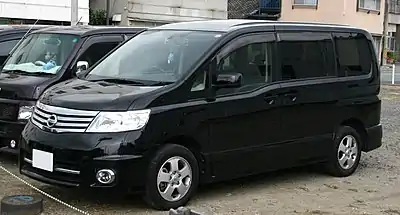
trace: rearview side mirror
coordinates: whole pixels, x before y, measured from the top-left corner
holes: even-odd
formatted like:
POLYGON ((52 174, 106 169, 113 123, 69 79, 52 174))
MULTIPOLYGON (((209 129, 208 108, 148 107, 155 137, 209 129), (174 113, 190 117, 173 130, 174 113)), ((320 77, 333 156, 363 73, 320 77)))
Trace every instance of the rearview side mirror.
POLYGON ((78 61, 76 67, 77 67, 76 74, 77 76, 84 71, 86 71, 89 67, 89 63, 86 61, 78 61))
POLYGON ((236 88, 241 86, 242 84, 242 74, 238 73, 231 73, 229 74, 219 74, 216 79, 215 83, 212 85, 217 88, 236 88))

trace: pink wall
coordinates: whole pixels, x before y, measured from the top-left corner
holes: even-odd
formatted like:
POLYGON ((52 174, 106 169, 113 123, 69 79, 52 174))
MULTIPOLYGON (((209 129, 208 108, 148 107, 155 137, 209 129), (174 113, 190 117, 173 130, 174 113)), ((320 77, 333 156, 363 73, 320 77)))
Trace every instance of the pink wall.
POLYGON ((357 11, 357 0, 318 0, 318 5, 317 9, 310 7, 296 7, 292 10, 292 0, 282 0, 282 15, 280 20, 285 21, 299 21, 322 22, 338 24, 346 24, 361 28, 368 30, 371 34, 377 34, 381 35, 383 31, 383 24, 384 2, 383 0, 381 2, 381 12, 379 16, 377 12, 372 12, 369 14, 364 11, 357 11))

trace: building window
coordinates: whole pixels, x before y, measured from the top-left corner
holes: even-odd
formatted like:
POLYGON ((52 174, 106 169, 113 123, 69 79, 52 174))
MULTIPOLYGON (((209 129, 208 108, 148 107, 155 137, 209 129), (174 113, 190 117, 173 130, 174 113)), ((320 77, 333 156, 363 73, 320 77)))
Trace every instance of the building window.
POLYGON ((300 5, 313 6, 317 6, 318 2, 318 0, 293 0, 293 5, 300 5))
POLYGON ((378 37, 374 36, 373 38, 375 50, 377 55, 379 56, 380 52, 381 44, 381 37, 378 37))
POLYGON ((395 51, 396 49, 396 42, 394 37, 390 36, 388 36, 387 39, 386 48, 391 51, 395 51))
POLYGON ((358 8, 361 9, 367 10, 380 11, 381 1, 382 0, 359 0, 359 3, 358 8))

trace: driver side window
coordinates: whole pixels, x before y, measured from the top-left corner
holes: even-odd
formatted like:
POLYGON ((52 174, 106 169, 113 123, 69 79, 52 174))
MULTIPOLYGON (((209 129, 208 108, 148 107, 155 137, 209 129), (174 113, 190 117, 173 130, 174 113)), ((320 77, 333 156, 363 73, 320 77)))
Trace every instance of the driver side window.
POLYGON ((216 73, 216 76, 234 74, 241 74, 242 80, 239 87, 231 88, 221 88, 216 91, 216 96, 222 96, 252 91, 267 84, 272 82, 272 78, 273 48, 274 41, 268 42, 259 42, 260 38, 257 42, 248 42, 239 47, 234 49, 219 60, 216 73))

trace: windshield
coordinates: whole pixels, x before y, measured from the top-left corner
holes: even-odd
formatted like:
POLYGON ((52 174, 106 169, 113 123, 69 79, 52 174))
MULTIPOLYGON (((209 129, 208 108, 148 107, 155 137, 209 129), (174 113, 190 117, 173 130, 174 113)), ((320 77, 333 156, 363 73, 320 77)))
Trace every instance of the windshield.
POLYGON ((127 80, 158 82, 175 82, 190 69, 190 68, 201 56, 222 34, 214 32, 186 31, 161 30, 163 31, 146 31, 135 37, 130 40, 111 54, 105 59, 90 71, 86 78, 88 80, 120 79, 127 80))
POLYGON ((38 34, 32 34, 22 41, 22 42, 16 49, 11 56, 6 62, 3 68, 3 72, 7 73, 12 72, 17 72, 31 74, 39 73, 56 74, 68 57, 71 51, 79 40, 80 37, 76 35, 62 34, 45 34, 40 33, 38 34))

